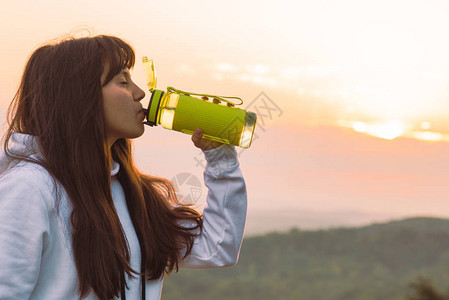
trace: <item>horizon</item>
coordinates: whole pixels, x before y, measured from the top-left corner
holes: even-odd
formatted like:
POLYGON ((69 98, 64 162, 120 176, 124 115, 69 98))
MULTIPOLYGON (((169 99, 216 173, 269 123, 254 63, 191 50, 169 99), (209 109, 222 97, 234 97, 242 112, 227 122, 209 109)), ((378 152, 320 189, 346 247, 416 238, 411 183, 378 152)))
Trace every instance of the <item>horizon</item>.
MULTIPOLYGON (((257 231, 253 232, 245 233, 245 238, 259 237, 268 235, 273 234, 288 234, 292 232, 298 231, 303 232, 312 232, 331 231, 343 229, 360 229, 374 226, 378 226, 408 222, 421 221, 440 221, 449 222, 449 218, 428 216, 407 216, 407 217, 387 219, 380 221, 374 221, 367 223, 359 223, 347 224, 343 223, 334 225, 324 226, 314 227, 316 226, 300 226, 286 227, 282 229, 272 229, 264 231, 257 231)), ((356 212, 353 213, 356 215, 356 212)))

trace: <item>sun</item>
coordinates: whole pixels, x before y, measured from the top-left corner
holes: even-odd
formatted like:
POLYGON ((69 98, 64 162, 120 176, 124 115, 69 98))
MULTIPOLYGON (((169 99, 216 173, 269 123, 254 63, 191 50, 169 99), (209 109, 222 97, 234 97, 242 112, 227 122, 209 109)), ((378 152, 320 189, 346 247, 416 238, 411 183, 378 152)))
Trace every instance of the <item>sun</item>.
POLYGON ((379 137, 384 139, 391 140, 403 135, 405 131, 405 127, 404 124, 397 120, 391 120, 391 121, 383 123, 368 124, 361 122, 353 122, 352 127, 355 131, 369 134, 373 136, 379 137))
MULTIPOLYGON (((384 1, 369 3, 352 0, 348 0, 344 3, 354 10, 344 10, 340 1, 323 8, 323 19, 327 21, 316 26, 313 39, 316 45, 316 52, 320 53, 319 60, 330 69, 335 70, 335 77, 338 82, 338 95, 343 95, 342 104, 359 114, 389 122, 393 120, 405 121, 415 118, 425 119, 437 110, 447 107, 448 87, 448 77, 449 61, 446 56, 449 51, 449 40, 441 38, 447 19, 438 7, 426 4, 414 4, 404 1, 384 1)), ((298 40, 298 47, 304 44, 304 40, 298 40)))

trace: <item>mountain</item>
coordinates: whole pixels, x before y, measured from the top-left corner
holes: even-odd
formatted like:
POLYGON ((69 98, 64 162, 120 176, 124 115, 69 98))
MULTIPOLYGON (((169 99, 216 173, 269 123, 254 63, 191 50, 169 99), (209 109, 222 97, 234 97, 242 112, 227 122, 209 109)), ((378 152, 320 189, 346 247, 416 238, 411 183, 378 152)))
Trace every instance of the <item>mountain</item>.
POLYGON ((240 299, 277 299, 332 300, 336 299, 355 300, 403 299, 410 291, 409 284, 420 276, 430 279, 439 290, 446 290, 449 286, 449 220, 432 218, 411 218, 408 219, 353 228, 338 228, 325 230, 307 231, 296 229, 286 233, 273 233, 244 239, 238 264, 230 268, 210 270, 183 270, 166 277, 162 296, 163 300, 180 299, 186 300, 193 299, 217 300, 240 299))

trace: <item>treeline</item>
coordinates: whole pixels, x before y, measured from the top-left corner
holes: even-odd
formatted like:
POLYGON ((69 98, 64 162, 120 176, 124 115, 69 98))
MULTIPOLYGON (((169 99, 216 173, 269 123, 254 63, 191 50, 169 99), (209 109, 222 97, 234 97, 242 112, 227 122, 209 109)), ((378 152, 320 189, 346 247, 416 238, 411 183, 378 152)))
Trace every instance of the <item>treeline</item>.
POLYGON ((442 293, 435 288, 433 283, 425 277, 420 277, 410 284, 411 293, 407 295, 406 299, 409 300, 449 300, 449 292, 445 293, 447 294, 442 293))
POLYGON ((327 230, 311 231, 293 230, 287 233, 274 233, 245 239, 238 264, 234 267, 215 270, 181 270, 165 279, 162 300, 179 299, 209 299, 213 300, 242 299, 301 299, 308 300, 335 299, 350 300, 377 299, 441 300, 449 298, 423 298, 419 295, 424 290, 426 281, 438 297, 447 297, 438 291, 449 287, 449 220, 428 218, 415 218, 357 228, 339 228, 327 230))

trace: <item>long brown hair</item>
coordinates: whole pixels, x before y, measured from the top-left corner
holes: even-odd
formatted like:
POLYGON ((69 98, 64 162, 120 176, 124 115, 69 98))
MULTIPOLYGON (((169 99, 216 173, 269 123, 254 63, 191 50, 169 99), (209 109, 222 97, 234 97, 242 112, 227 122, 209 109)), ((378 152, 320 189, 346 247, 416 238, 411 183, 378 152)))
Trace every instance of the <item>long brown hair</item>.
POLYGON ((9 128, 5 137, 4 149, 11 158, 31 161, 44 167, 66 191, 73 208, 71 216, 73 252, 78 275, 80 296, 84 298, 92 289, 100 299, 112 299, 124 288, 123 283, 126 276, 136 276, 140 270, 133 270, 130 265, 130 254, 125 236, 113 203, 111 192, 110 156, 121 165, 117 178, 123 187, 130 216, 140 243, 146 278, 155 279, 178 268, 181 259, 190 253, 197 230, 202 228, 201 216, 191 208, 178 205, 173 186, 169 180, 141 174, 133 164, 131 140, 118 139, 111 148, 107 148, 105 123, 103 113, 101 76, 106 64, 109 69, 103 86, 124 68, 132 68, 135 61, 134 51, 126 42, 114 36, 94 36, 96 37, 71 38, 52 44, 41 46, 29 58, 23 74, 21 83, 9 109, 9 128), (35 160, 8 152, 8 143, 13 131, 37 136, 44 160, 35 160), (181 220, 191 220, 195 226, 187 228, 180 226, 181 220))

